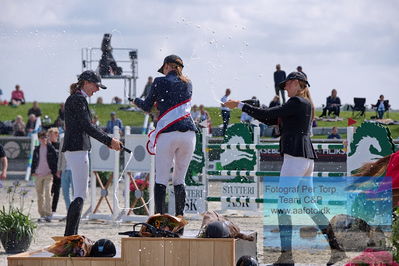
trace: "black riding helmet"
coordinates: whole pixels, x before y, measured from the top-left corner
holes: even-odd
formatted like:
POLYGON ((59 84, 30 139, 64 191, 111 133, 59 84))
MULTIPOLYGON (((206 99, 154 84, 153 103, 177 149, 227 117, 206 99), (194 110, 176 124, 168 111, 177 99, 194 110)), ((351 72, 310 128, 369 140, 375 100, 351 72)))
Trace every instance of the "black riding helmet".
POLYGON ((114 257, 116 254, 116 249, 114 244, 111 240, 105 239, 101 239, 97 241, 96 241, 91 250, 90 255, 92 257, 114 257))
POLYGON ((226 238, 230 237, 229 229, 225 223, 221 221, 216 221, 207 225, 205 232, 205 237, 210 238, 226 238))
POLYGON ((285 85, 288 80, 300 80, 306 82, 306 83, 310 88, 310 85, 308 81, 306 76, 303 73, 299 72, 291 72, 284 81, 282 81, 279 85, 280 89, 284 89, 285 85))

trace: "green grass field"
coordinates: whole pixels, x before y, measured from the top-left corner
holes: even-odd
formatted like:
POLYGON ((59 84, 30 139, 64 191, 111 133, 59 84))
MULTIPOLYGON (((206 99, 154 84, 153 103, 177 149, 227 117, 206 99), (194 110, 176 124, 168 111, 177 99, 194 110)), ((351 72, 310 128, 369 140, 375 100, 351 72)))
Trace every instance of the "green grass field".
MULTIPOLYGON (((121 110, 119 108, 126 105, 106 104, 99 105, 91 104, 90 107, 92 111, 99 116, 101 125, 105 125, 110 118, 110 114, 112 111, 116 112, 118 117, 122 120, 124 125, 135 126, 142 126, 144 118, 144 113, 140 112, 129 112, 121 110)), ((31 102, 27 104, 15 107, 0 105, 0 121, 14 120, 17 115, 22 115, 26 123, 27 119, 27 115, 28 109, 32 106, 31 102)), ((54 121, 58 115, 59 104, 55 103, 40 103, 39 105, 42 110, 43 115, 47 115, 54 121)), ((352 117, 352 112, 342 111, 341 116, 345 120, 336 122, 331 122, 317 121, 318 127, 331 127, 335 126, 340 127, 347 127, 347 118, 352 117)), ((205 109, 210 113, 212 124, 214 127, 223 123, 220 115, 220 111, 218 107, 210 107, 205 109)), ((231 114, 231 118, 230 123, 239 123, 242 110, 234 109, 231 114)), ((395 139, 399 137, 399 125, 391 125, 389 126, 393 138, 395 139)), ((399 121, 399 112, 393 112, 391 111, 389 115, 392 120, 399 121)), ((368 119, 376 114, 374 111, 366 112, 366 119, 368 119)), ((358 126, 364 120, 362 119, 356 119, 358 122, 358 126)), ((320 115, 322 111, 316 111, 316 116, 320 115)), ((318 138, 324 138, 327 136, 314 136, 318 138)))

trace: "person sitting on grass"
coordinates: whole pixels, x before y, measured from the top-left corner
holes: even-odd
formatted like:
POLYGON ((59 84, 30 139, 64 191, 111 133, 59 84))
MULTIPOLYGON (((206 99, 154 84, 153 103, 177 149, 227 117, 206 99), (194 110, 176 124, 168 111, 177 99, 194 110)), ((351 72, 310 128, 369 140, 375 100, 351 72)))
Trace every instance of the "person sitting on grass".
POLYGON ((39 106, 37 101, 34 101, 31 108, 28 111, 28 117, 30 114, 34 114, 36 117, 40 117, 42 114, 42 112, 39 106))
POLYGON ((15 106, 19 106, 21 104, 25 104, 24 92, 21 90, 19 85, 16 85, 14 91, 12 91, 10 105, 15 106))

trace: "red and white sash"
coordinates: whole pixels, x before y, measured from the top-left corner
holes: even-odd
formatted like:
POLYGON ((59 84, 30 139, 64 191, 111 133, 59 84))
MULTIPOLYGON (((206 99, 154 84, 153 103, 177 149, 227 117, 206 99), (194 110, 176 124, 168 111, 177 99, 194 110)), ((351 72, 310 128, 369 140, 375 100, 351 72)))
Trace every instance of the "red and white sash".
POLYGON ((152 155, 156 155, 156 145, 158 136, 165 130, 169 127, 178 122, 190 116, 191 106, 191 99, 188 99, 170 108, 164 113, 159 118, 156 128, 149 133, 148 136, 149 139, 146 146, 148 152, 152 155))

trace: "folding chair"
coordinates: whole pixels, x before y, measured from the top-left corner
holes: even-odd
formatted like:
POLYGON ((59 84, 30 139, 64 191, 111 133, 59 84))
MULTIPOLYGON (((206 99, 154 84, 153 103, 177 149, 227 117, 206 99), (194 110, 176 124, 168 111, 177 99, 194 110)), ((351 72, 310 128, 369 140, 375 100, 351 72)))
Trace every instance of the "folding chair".
POLYGON ((389 113, 390 107, 389 100, 384 100, 384 106, 385 106, 389 107, 385 110, 385 112, 387 116, 388 119, 389 117, 389 113))
POLYGON ((354 100, 354 105, 352 105, 350 106, 352 110, 352 118, 361 117, 361 116, 365 117, 366 105, 365 107, 366 98, 359 98, 355 97, 354 100), (357 112, 356 114, 355 116, 355 112, 357 112))

